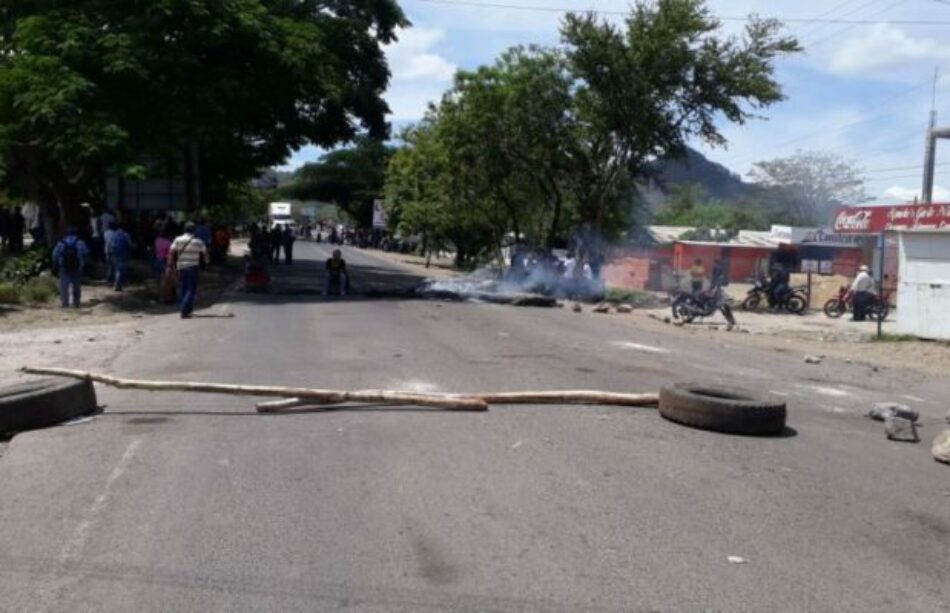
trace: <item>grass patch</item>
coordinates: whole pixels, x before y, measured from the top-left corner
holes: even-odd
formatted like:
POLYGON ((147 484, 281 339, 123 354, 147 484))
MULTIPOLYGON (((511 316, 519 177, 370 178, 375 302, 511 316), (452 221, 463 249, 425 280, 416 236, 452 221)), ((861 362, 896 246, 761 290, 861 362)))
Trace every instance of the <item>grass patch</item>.
POLYGON ((49 302, 52 298, 58 294, 58 285, 56 279, 47 275, 43 275, 32 278, 21 286, 20 291, 21 299, 25 302, 37 304, 49 302))
POLYGON ((875 334, 870 337, 870 342, 886 342, 890 343, 897 342, 909 342, 918 340, 917 336, 904 334, 884 333, 879 337, 875 334))
POLYGON ((4 283, 0 282, 0 304, 6 304, 8 305, 19 304, 21 301, 19 289, 11 283, 4 283))
POLYGON ((605 295, 605 301, 621 304, 629 304, 635 307, 647 307, 657 304, 657 300, 654 294, 645 291, 620 288, 608 288, 605 295))

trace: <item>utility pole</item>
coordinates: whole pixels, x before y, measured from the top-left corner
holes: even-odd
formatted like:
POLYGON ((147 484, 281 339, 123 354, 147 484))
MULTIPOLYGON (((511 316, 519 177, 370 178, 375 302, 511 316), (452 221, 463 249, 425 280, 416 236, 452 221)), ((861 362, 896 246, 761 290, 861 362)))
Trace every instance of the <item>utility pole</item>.
POLYGON ((936 149, 937 139, 944 138, 950 138, 950 127, 936 128, 937 113, 935 108, 936 98, 936 89, 938 78, 938 69, 935 69, 932 97, 932 104, 925 148, 925 159, 921 200, 921 204, 931 204, 933 191, 936 157, 936 149))

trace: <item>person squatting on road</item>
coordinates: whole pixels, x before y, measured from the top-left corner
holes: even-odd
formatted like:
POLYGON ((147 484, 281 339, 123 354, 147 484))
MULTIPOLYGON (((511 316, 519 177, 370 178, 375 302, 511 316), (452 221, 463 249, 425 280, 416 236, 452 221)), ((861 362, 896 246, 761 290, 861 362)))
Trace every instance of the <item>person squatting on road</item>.
POLYGON ((119 227, 113 221, 105 247, 107 256, 110 266, 111 280, 115 291, 122 292, 124 282, 127 275, 128 261, 132 254, 132 238, 123 228, 119 227))
POLYGON ((874 290, 874 280, 867 265, 860 265, 859 271, 852 284, 850 290, 853 294, 853 321, 865 321, 869 306, 873 303, 875 295, 874 290))
POLYGON ((332 253, 332 257, 326 261, 326 268, 327 276, 324 294, 329 295, 334 284, 339 288, 340 295, 344 296, 348 293, 350 282, 346 266, 346 262, 342 257, 340 249, 335 249, 332 253))
POLYGON ((170 259, 169 264, 177 272, 180 282, 181 295, 180 304, 181 318, 188 318, 192 316, 198 285, 200 264, 207 262, 208 254, 206 244, 194 234, 196 225, 192 222, 187 222, 184 227, 184 234, 178 236, 172 244, 169 254, 170 259))
POLYGON ((88 263, 90 254, 88 247, 77 235, 76 227, 71 226, 67 228, 65 236, 58 242, 53 251, 52 258, 55 271, 59 276, 59 284, 61 304, 62 308, 69 308, 71 294, 73 301, 72 307, 79 308, 81 299, 81 288, 83 271, 88 263))

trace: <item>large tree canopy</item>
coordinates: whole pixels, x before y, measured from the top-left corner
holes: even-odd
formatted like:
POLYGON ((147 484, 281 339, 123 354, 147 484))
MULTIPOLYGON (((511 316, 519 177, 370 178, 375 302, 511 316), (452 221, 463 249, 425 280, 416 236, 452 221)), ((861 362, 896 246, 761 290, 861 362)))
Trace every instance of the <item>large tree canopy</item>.
POLYGON ((555 48, 514 48, 503 54, 495 64, 457 74, 453 87, 431 111, 414 139, 407 139, 406 148, 439 151, 440 164, 423 163, 426 156, 398 153, 390 170, 389 206, 400 212, 403 231, 426 232, 469 224, 447 223, 414 227, 408 220, 429 220, 433 210, 467 219, 474 214, 497 245, 514 238, 547 247, 573 239, 576 246, 597 250, 598 239, 614 237, 630 227, 638 182, 648 177, 656 160, 683 156, 689 141, 701 140, 713 145, 725 144, 718 122, 745 123, 760 110, 781 100, 784 96, 773 74, 776 58, 800 50, 796 39, 781 35, 779 22, 751 18, 742 36, 726 36, 702 0, 659 0, 638 3, 621 27, 601 20, 592 14, 569 14, 562 25, 562 46, 555 48))
POLYGON ((151 0, 147 2, 0 0, 0 155, 10 180, 45 203, 59 203, 68 217, 80 201, 97 198, 106 170, 132 172, 143 159, 173 159, 189 144, 199 147, 206 188, 251 176, 259 169, 281 162, 294 149, 308 142, 329 148, 364 131, 377 138, 387 134, 386 105, 382 98, 390 76, 381 46, 394 40, 396 28, 407 23, 395 0, 151 0))

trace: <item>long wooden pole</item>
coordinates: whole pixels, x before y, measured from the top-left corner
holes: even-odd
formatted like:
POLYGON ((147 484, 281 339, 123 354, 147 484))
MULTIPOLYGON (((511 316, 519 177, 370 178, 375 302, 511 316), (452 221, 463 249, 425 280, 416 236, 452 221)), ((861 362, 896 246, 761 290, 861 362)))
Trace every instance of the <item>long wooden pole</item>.
POLYGON ((282 400, 258 403, 257 408, 259 412, 276 412, 304 405, 339 404, 350 402, 426 406, 451 410, 485 411, 491 405, 540 404, 567 404, 654 407, 658 405, 658 393, 632 394, 585 390, 506 392, 456 394, 424 393, 378 390, 347 391, 305 388, 192 382, 151 381, 127 379, 101 374, 68 369, 23 367, 20 371, 31 374, 58 376, 94 381, 117 388, 153 391, 176 391, 278 397, 282 400))
POLYGON ((349 391, 288 387, 191 382, 152 381, 128 379, 101 374, 68 369, 23 367, 21 371, 28 374, 58 376, 98 382, 102 384, 123 389, 138 389, 148 391, 172 391, 278 397, 285 398, 300 398, 316 404, 340 404, 348 402, 426 406, 448 410, 469 411, 487 411, 487 403, 482 399, 468 395, 444 394, 440 395, 378 390, 349 391))

